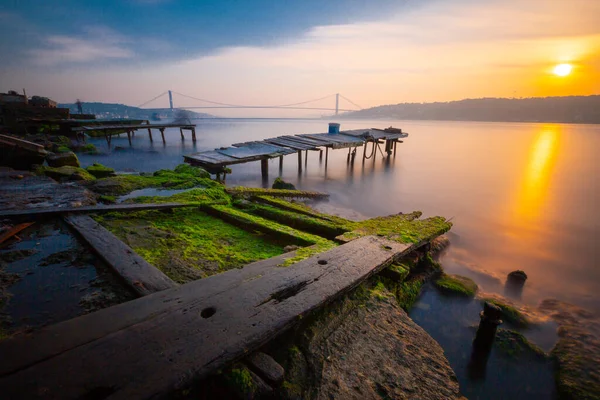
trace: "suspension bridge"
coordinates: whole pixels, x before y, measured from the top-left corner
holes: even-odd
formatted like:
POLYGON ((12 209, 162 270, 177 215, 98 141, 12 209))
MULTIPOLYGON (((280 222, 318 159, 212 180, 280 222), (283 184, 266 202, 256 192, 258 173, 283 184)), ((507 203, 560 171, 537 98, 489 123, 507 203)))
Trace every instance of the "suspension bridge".
POLYGON ((342 112, 357 111, 363 109, 358 105, 346 97, 338 93, 332 94, 322 97, 305 101, 287 104, 269 105, 245 105, 220 102, 209 100, 187 95, 170 90, 166 91, 139 105, 136 107, 143 108, 161 98, 168 96, 169 108, 151 108, 155 110, 194 109, 279 109, 304 110, 335 111, 335 116, 342 112), (174 107, 173 94, 181 97, 203 103, 203 105, 174 107), (335 100, 335 107, 311 106, 306 106, 309 104, 323 101, 327 99, 335 100), (354 107, 349 109, 345 108, 340 108, 340 100, 344 100, 354 107))

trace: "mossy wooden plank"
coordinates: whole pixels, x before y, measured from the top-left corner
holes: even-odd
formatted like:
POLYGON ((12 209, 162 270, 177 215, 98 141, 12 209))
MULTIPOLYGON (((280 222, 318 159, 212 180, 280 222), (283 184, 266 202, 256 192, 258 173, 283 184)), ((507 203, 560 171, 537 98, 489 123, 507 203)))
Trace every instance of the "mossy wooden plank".
POLYGON ((12 210, 0 211, 0 217, 33 217, 48 216, 62 214, 111 212, 131 212, 147 210, 154 210, 169 209, 185 207, 194 207, 194 204, 174 203, 148 204, 131 204, 121 204, 97 206, 69 207, 37 208, 18 210, 12 210))
POLYGON ((175 287, 178 285, 155 267, 148 263, 128 246, 90 217, 83 215, 67 215, 64 219, 94 250, 109 266, 115 270, 138 295, 142 296, 159 291, 175 287))
MULTIPOLYGON (((27 367, 6 371, 0 380, 0 392, 9 398, 33 398, 40 397, 80 398, 101 392, 113 399, 152 398, 168 394, 175 388, 206 375, 247 354, 286 330, 307 314, 355 287, 370 276, 412 250, 414 246, 370 236, 359 239, 298 263, 288 268, 242 282, 226 290, 218 291, 207 297, 202 289, 212 288, 202 280, 161 292, 67 322, 73 330, 87 330, 91 326, 115 325, 114 319, 119 317, 131 320, 132 309, 143 312, 143 320, 84 344, 76 346, 27 367), (152 305, 163 304, 158 312, 152 305)), ((0 343, 0 356, 3 360, 12 340, 0 343)), ((224 274, 213 277, 213 286, 224 274)), ((36 344, 34 335, 29 343, 36 344)), ((55 336, 55 340, 61 341, 60 336, 55 336)))

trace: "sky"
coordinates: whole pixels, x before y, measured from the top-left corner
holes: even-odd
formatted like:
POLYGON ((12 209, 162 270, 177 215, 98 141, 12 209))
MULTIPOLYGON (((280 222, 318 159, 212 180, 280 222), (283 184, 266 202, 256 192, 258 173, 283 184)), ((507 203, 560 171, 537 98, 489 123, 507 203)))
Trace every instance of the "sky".
MULTIPOLYGON (((98 101, 140 105, 168 90, 173 90, 175 106, 211 106, 192 97, 228 104, 265 105, 289 104, 327 97, 305 106, 334 108, 334 93, 341 93, 340 107, 346 109, 409 102, 445 101, 485 97, 520 97, 600 94, 600 0, 342 0, 314 1, 224 0, 207 2, 200 0, 46 0, 3 0, 0 7, 0 91, 26 89, 29 95, 38 94, 61 102, 98 101), (574 72, 561 78, 551 72, 558 63, 571 63, 574 72)), ((299 117, 327 115, 330 111, 310 110, 210 109, 202 111, 221 116, 274 116, 299 117)), ((168 98, 163 96, 145 106, 168 107, 168 98)))

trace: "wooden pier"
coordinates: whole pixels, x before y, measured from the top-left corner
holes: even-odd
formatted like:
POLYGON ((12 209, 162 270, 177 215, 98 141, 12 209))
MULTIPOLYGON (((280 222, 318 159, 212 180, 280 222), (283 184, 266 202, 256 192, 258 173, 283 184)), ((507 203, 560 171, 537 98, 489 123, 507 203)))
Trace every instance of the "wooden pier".
POLYGON ((140 124, 122 124, 100 125, 92 125, 73 128, 73 131, 82 134, 90 132, 102 132, 109 146, 110 146, 112 140, 112 136, 122 133, 127 133, 129 144, 131 147, 132 143, 132 138, 137 130, 147 130, 151 142, 153 142, 152 129, 156 129, 160 132, 163 144, 166 144, 164 133, 165 129, 170 128, 179 128, 181 136, 181 140, 185 140, 184 131, 191 131, 192 141, 196 142, 196 133, 194 124, 188 123, 151 124, 147 122, 140 124))
POLYGON ((385 145, 385 152, 389 155, 396 152, 397 143, 409 135, 400 129, 390 128, 384 129, 362 129, 343 131, 339 133, 327 133, 288 135, 256 141, 236 143, 230 147, 200 152, 184 156, 184 162, 201 167, 213 174, 227 173, 227 166, 261 160, 261 177, 268 178, 268 160, 279 157, 279 166, 281 171, 284 156, 295 153, 298 155, 298 168, 302 171, 302 151, 306 152, 304 162, 307 163, 308 151, 319 151, 321 160, 325 149, 325 163, 327 167, 329 150, 348 148, 348 161, 353 161, 359 147, 363 147, 363 159, 368 159, 374 156, 377 150, 383 153, 379 147, 380 143, 385 145), (366 155, 369 142, 373 146, 370 155, 366 155))

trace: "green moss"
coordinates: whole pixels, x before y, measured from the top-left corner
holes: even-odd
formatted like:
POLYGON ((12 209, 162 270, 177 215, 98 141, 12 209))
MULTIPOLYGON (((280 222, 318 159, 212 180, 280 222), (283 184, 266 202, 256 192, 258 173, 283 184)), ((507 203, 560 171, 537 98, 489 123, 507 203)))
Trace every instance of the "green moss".
POLYGON ((380 301, 388 299, 392 297, 394 297, 393 296, 387 288, 383 281, 381 279, 376 281, 375 285, 370 288, 369 292, 370 296, 380 301))
POLYGON ((453 225, 443 217, 433 217, 422 220, 417 219, 422 213, 417 211, 410 214, 401 214, 375 218, 354 223, 352 231, 339 236, 337 239, 343 242, 347 242, 368 235, 374 235, 383 236, 389 239, 404 243, 419 243, 427 241, 448 231, 453 225))
POLYGON ((296 188, 293 184, 286 182, 278 176, 274 181, 273 186, 272 184, 272 189, 279 189, 292 190, 296 190, 296 188))
POLYGON ((276 243, 262 235, 246 231, 195 209, 176 209, 169 213, 154 211, 147 211, 131 213, 110 213, 94 218, 131 247, 146 260, 160 269, 174 281, 182 283, 228 270, 241 267, 255 261, 273 257, 283 253, 283 244, 276 243))
POLYGON ((97 200, 105 204, 115 204, 116 202, 116 197, 114 196, 104 195, 100 195, 97 200))
POLYGON ((86 168, 87 171, 91 174, 97 178, 104 178, 116 175, 114 169, 110 168, 98 163, 94 163, 86 168))
POLYGON ((474 297, 476 292, 478 288, 474 281, 468 278, 462 276, 456 275, 452 275, 442 274, 434 283, 437 288, 444 293, 453 295, 457 295, 467 297, 474 297))
POLYGON ((303 392, 302 387, 300 384, 296 384, 288 381, 287 380, 282 383, 282 388, 286 393, 288 398, 301 398, 303 392))
POLYGON ((90 154, 96 154, 99 152, 98 151, 95 145, 90 143, 86 144, 85 144, 76 148, 75 151, 78 152, 90 154))
POLYGON ((299 245, 311 245, 325 242, 325 239, 315 235, 297 230, 288 226, 277 223, 258 216, 252 215, 231 207, 223 205, 211 205, 204 208, 209 212, 232 223, 250 230, 255 230, 285 239, 299 245))
MULTIPOLYGON (((551 353, 556 365, 555 379, 560 400, 595 400, 600 399, 600 380, 598 377, 598 358, 597 351, 594 351, 584 344, 586 340, 582 340, 579 336, 585 332, 581 332, 577 335, 566 335, 561 337, 551 353)), ((568 327, 569 331, 574 327, 568 327)))
POLYGON ((382 272, 384 273, 393 280, 397 282, 401 282, 404 281, 411 271, 401 264, 393 264, 388 267, 386 271, 382 272))
POLYGON ((337 246, 335 242, 323 240, 323 241, 311 246, 298 249, 295 256, 287 259, 279 266, 286 267, 292 265, 298 262, 311 257, 318 254, 329 250, 337 246))
POLYGON ((69 166, 55 167, 40 166, 35 172, 40 175, 42 174, 59 181, 64 180, 94 181, 96 178, 88 172, 82 168, 69 166))
POLYGON ((246 211, 254 215, 260 216, 292 227, 332 239, 341 234, 351 229, 338 225, 333 222, 323 219, 292 211, 283 210, 272 206, 249 203, 240 206, 246 211))
POLYGON ((503 319, 516 327, 522 328, 526 328, 530 326, 531 322, 519 311, 514 307, 499 300, 495 299, 487 298, 489 299, 482 299, 482 302, 489 302, 499 307, 502 311, 503 315, 503 319))
POLYGON ((250 188, 237 186, 239 187, 227 188, 226 191, 233 196, 245 197, 260 196, 272 196, 288 198, 325 198, 329 197, 329 194, 317 192, 294 190, 272 189, 250 188))
POLYGON ((216 204, 227 205, 230 201, 230 197, 226 194, 222 185, 215 181, 208 181, 210 182, 205 182, 207 186, 211 186, 213 187, 197 188, 170 196, 140 196, 129 200, 129 202, 138 203, 162 203, 177 202, 182 203, 203 205, 208 204, 216 204))
POLYGON ((419 297, 424 281, 423 279, 417 278, 415 279, 409 279, 397 285, 395 292, 396 298, 400 307, 404 309, 408 313, 412 307, 419 297))
POLYGON ((495 347, 503 354, 513 358, 517 358, 525 356, 528 356, 536 358, 546 359, 547 357, 546 353, 537 346, 528 341, 522 334, 512 330, 502 329, 498 329, 496 335, 494 343, 495 347))
POLYGON ((99 180, 89 188, 101 194, 116 195, 123 195, 135 190, 147 188, 187 189, 197 187, 212 187, 218 183, 209 179, 206 171, 186 164, 182 164, 175 168, 175 170, 160 170, 151 175, 150 174, 130 175, 120 175, 99 180))
POLYGON ((338 226, 344 226, 352 223, 352 221, 332 215, 320 213, 314 210, 310 207, 304 204, 296 202, 292 202, 279 198, 267 196, 254 196, 252 200, 285 210, 294 212, 300 214, 304 214, 312 217, 330 221, 338 226))
POLYGON ((243 366, 238 366, 240 367, 230 369, 222 374, 222 376, 227 386, 228 386, 236 392, 242 394, 244 398, 252 398, 256 390, 256 386, 253 381, 250 372, 247 368, 243 366))
POLYGON ((67 153, 71 151, 71 149, 69 147, 65 146, 58 146, 56 150, 57 153, 67 153))

